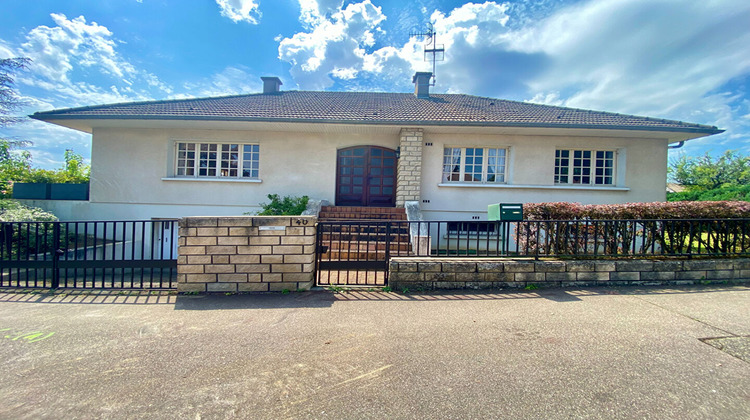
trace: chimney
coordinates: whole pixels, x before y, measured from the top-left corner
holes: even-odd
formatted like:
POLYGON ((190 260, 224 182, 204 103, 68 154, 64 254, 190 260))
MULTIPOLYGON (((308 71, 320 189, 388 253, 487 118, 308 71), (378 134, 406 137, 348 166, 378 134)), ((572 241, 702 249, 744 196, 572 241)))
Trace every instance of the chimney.
POLYGON ((429 94, 430 80, 432 76, 432 72, 417 72, 413 77, 412 81, 415 85, 415 95, 419 98, 429 98, 429 94))
POLYGON ((263 84, 263 93, 266 94, 277 93, 280 91, 280 87, 283 83, 281 81, 278 77, 261 77, 263 84))

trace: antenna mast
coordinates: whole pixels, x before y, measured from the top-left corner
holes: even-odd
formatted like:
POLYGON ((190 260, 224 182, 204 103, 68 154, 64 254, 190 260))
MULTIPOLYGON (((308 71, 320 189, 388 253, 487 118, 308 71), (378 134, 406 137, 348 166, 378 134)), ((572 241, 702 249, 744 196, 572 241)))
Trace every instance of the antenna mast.
POLYGON ((432 81, 430 86, 435 86, 436 76, 436 61, 444 61, 444 54, 445 50, 443 44, 437 44, 436 33, 432 23, 427 23, 424 29, 418 28, 412 29, 409 34, 410 38, 419 38, 424 41, 424 61, 432 61, 433 70, 432 73, 432 81))

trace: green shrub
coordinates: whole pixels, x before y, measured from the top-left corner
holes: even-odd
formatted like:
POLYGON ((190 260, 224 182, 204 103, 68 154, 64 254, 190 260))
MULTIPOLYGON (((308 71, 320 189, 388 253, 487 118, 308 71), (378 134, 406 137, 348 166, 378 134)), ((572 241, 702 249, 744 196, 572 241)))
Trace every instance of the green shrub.
POLYGON ((0 199, 0 222, 23 222, 28 221, 49 222, 58 221, 58 218, 53 214, 38 208, 25 206, 14 200, 4 199, 0 199))
POLYGON ((260 203, 263 210, 257 213, 257 215, 301 215, 306 208, 309 200, 308 196, 297 197, 295 196, 285 196, 281 198, 276 194, 270 194, 266 197, 272 202, 268 203, 260 203))
POLYGON ((524 204, 524 219, 529 220, 622 220, 645 219, 704 219, 727 218, 750 218, 750 204, 742 201, 678 201, 670 202, 633 203, 603 205, 585 205, 567 202, 531 203, 524 204))
POLYGON ((744 185, 740 186, 725 186, 710 190, 692 190, 675 193, 667 193, 667 199, 669 202, 688 201, 741 201, 750 202, 750 185, 744 185))

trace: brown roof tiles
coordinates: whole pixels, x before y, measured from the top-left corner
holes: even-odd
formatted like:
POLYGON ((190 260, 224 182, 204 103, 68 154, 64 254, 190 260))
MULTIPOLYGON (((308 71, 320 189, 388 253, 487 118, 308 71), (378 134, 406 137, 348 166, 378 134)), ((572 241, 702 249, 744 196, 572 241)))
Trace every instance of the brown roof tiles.
POLYGON ((182 119, 307 122, 369 124, 469 125, 624 129, 697 132, 714 134, 722 131, 713 126, 637 116, 560 107, 458 94, 433 94, 428 98, 420 98, 408 93, 334 92, 287 91, 271 94, 254 94, 220 97, 126 103, 55 110, 35 113, 32 117, 41 120, 80 119, 182 119))

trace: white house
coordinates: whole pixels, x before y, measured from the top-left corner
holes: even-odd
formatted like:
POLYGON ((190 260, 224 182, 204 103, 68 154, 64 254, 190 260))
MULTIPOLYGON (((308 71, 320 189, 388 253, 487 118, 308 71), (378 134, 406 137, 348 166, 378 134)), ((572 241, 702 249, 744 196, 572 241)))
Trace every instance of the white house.
POLYGON ((458 220, 485 219, 487 204, 502 202, 549 202, 614 203, 664 201, 665 197, 668 146, 685 141, 722 132, 717 127, 668 120, 542 105, 458 94, 430 94, 430 73, 416 73, 414 93, 280 91, 281 80, 264 76, 264 93, 233 96, 114 104, 38 112, 32 118, 93 134, 90 197, 89 202, 34 202, 69 220, 100 219, 143 219, 200 215, 237 215, 257 210, 268 194, 304 195, 342 205, 369 206, 403 206, 406 201, 418 201, 426 220, 458 220))

